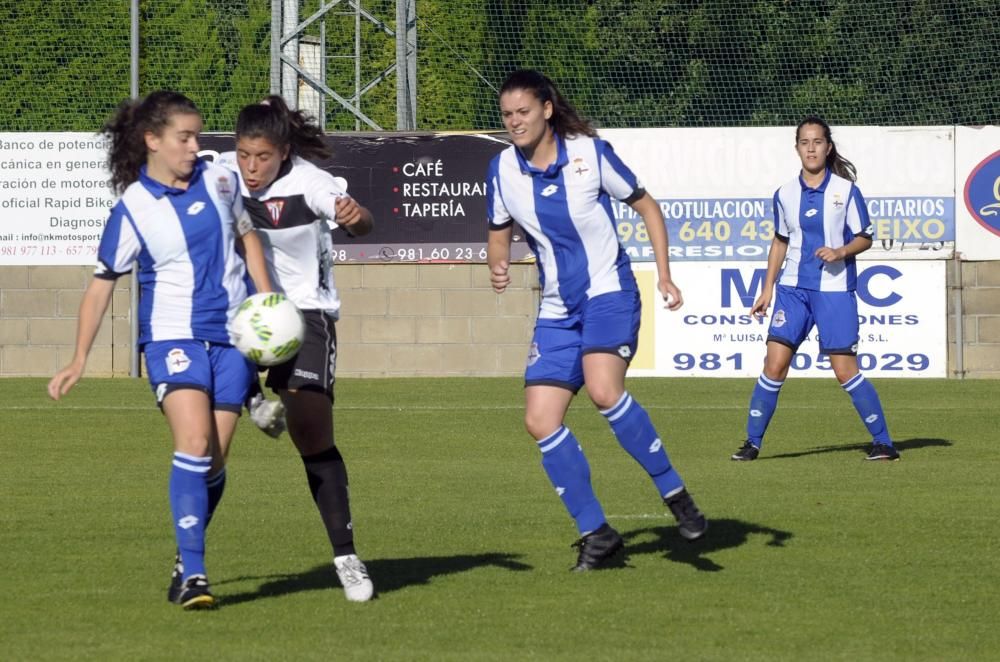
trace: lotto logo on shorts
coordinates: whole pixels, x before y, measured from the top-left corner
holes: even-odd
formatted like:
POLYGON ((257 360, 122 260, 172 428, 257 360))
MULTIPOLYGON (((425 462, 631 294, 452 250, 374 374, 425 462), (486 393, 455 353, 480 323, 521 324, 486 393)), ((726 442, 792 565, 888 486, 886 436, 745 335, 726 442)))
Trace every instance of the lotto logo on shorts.
POLYGON ((168 373, 172 375, 183 372, 190 366, 191 361, 182 349, 176 348, 169 351, 166 358, 166 365, 168 373))
POLYGON ((618 349, 618 353, 623 359, 627 359, 631 357, 632 353, 630 347, 627 345, 621 345, 618 349))
POLYGON ((786 323, 786 319, 785 314, 783 310, 779 310, 774 313, 772 324, 775 328, 780 328, 786 323))

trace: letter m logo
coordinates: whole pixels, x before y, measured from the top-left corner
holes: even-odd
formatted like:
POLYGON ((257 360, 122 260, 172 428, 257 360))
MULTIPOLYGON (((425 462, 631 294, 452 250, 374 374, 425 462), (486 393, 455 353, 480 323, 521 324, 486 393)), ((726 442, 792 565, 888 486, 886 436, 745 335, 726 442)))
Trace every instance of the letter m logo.
POLYGON ((742 269, 721 269, 721 305, 724 309, 733 307, 732 296, 734 290, 743 308, 750 308, 761 290, 766 276, 766 269, 755 269, 748 284, 743 280, 742 269))

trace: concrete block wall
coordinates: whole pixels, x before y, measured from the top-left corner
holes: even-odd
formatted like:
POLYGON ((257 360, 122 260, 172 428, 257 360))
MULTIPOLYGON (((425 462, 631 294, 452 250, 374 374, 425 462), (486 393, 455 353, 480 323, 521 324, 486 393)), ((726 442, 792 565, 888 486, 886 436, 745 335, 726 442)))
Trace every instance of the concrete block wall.
MULTIPOLYGON (((491 291, 486 265, 406 264, 372 265, 343 264, 336 267, 335 275, 342 300, 342 314, 338 327, 338 375, 346 377, 437 376, 505 376, 522 374, 538 304, 537 271, 533 265, 512 265, 512 284, 502 296, 491 291)), ((74 352, 76 321, 80 300, 92 272, 92 267, 32 267, 0 266, 0 376, 50 376, 70 360, 74 352)), ((87 376, 127 376, 129 371, 129 279, 120 279, 112 302, 93 347, 86 372, 87 376)))
MULTIPOLYGON (((491 291, 486 265, 346 264, 336 266, 337 281, 343 301, 343 312, 338 328, 340 347, 338 374, 345 377, 438 376, 516 376, 522 374, 538 302, 537 271, 533 265, 513 265, 511 286, 503 296, 491 291)), ((49 376, 72 358, 79 301, 93 270, 89 267, 44 267, 0 266, 0 376, 49 376)), ((960 278, 954 261, 948 264, 948 351, 950 376, 956 376, 957 355, 955 337, 956 295, 962 300, 964 378, 1000 378, 1000 262, 962 262, 960 278)), ((127 376, 129 368, 128 279, 120 280, 92 352, 86 373, 91 376, 127 376)))
POLYGON ((342 300, 342 313, 338 328, 338 375, 371 377, 392 376, 484 376, 517 375, 523 372, 538 303, 537 273, 533 265, 514 265, 511 270, 512 284, 504 294, 496 295, 490 287, 487 267, 481 264, 429 265, 418 264, 364 265, 346 265, 336 266, 335 277, 342 300))
POLYGON ((983 262, 963 262, 960 267, 961 273, 960 280, 955 262, 949 263, 948 342, 949 370, 950 376, 956 376, 957 354, 955 340, 956 328, 956 292, 961 296, 963 336, 962 359, 965 378, 1000 378, 1000 261, 983 262))
MULTIPOLYGON (((83 292, 93 272, 93 267, 2 266, 0 270, 0 376, 50 376, 70 361, 74 353, 77 315, 83 292)), ((117 286, 90 355, 86 374, 92 376, 128 375, 129 366, 129 281, 123 278, 117 286)))

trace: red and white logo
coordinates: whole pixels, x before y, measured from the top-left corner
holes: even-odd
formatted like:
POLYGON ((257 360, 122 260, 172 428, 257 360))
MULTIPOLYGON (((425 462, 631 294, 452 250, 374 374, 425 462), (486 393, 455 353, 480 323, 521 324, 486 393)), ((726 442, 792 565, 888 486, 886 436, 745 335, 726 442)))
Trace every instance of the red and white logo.
POLYGON ((271 200, 264 203, 270 215, 272 223, 275 227, 279 224, 284 204, 284 200, 271 200))

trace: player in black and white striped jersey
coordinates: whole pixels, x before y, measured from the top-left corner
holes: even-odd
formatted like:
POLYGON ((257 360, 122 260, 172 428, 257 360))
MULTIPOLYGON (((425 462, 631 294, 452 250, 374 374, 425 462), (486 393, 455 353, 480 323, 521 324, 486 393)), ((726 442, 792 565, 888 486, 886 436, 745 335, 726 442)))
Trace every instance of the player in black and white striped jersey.
POLYGON ((332 412, 337 347, 335 325, 341 304, 334 280, 331 228, 340 226, 353 236, 368 234, 374 224, 371 213, 346 194, 346 183, 306 160, 330 155, 319 128, 300 112, 290 110, 280 97, 271 96, 261 103, 243 107, 236 122, 236 152, 221 155, 219 161, 238 172, 245 205, 262 240, 274 289, 287 295, 305 315, 306 334, 302 349, 292 360, 269 369, 266 384, 280 396, 290 437, 302 457, 311 491, 333 547, 335 567, 349 601, 368 601, 375 591, 364 564, 358 557, 354 546, 345 463, 335 443, 332 412))

